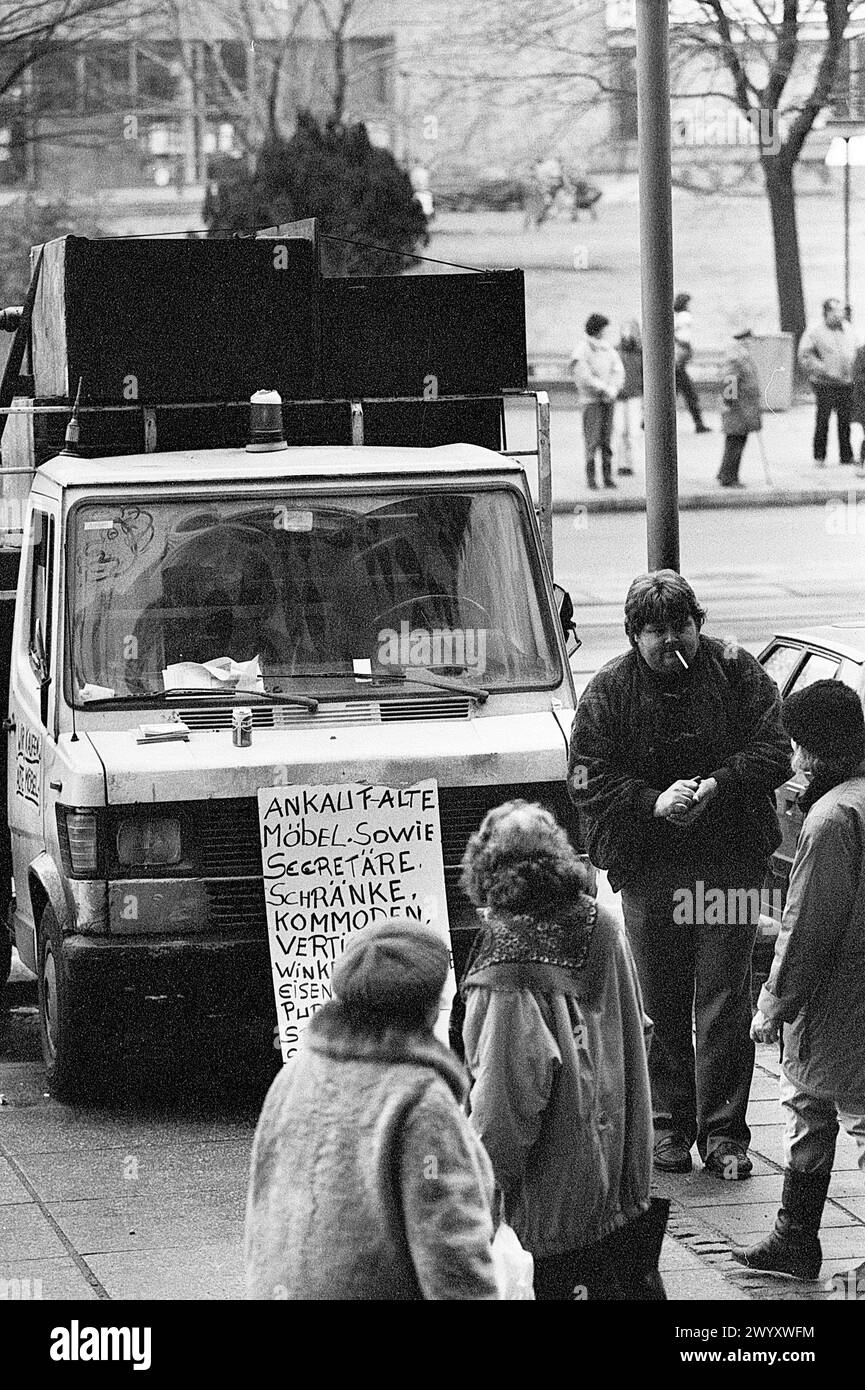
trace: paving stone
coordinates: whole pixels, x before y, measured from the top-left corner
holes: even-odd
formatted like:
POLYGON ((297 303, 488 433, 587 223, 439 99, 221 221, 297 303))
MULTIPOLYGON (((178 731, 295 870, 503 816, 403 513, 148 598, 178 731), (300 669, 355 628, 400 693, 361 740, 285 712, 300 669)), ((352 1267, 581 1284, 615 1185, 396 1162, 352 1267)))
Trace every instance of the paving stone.
POLYGON ((838 1139, 833 1167, 833 1171, 854 1171, 858 1169, 862 1174, 863 1190, 865 1190, 865 1173, 860 1166, 860 1154, 855 1141, 849 1136, 842 1132, 838 1139))
POLYGON ((662 1276, 668 1299, 672 1301, 683 1300, 746 1301, 749 1296, 708 1266, 704 1265, 702 1269, 692 1269, 672 1271, 662 1276))
POLYGON ((667 1235, 664 1240, 659 1263, 660 1272, 693 1269, 702 1269, 703 1261, 700 1256, 693 1252, 682 1242, 667 1235))
POLYGON ((38 1207, 31 1203, 4 1206, 0 1212, 0 1261, 38 1259, 44 1256, 56 1257, 66 1253, 61 1240, 38 1207))
POLYGON ((754 1100, 748 1105, 747 1118, 749 1127, 753 1128, 763 1125, 772 1125, 780 1128, 782 1124, 782 1114, 780 1105, 776 1095, 775 1099, 754 1100))
POLYGON ((779 1091, 778 1081, 775 1077, 761 1073, 755 1073, 752 1084, 749 1103, 749 1112, 752 1105, 760 1102, 771 1101, 779 1105, 778 1095, 779 1091))
MULTIPOLYGON (((132 1144, 122 1147, 82 1151, 75 1149, 63 1154, 53 1152, 29 1154, 21 1162, 22 1168, 42 1199, 50 1202, 115 1197, 123 1201, 132 1196, 159 1196, 167 1193, 196 1195, 211 1191, 221 1194, 246 1191, 252 1135, 236 1140, 222 1140, 209 1143, 195 1142, 177 1148, 150 1144, 132 1144)), ((2 1183, 0 1179, 0 1202, 2 1198, 2 1183)))
POLYGON ((158 1201, 132 1196, 108 1200, 98 1199, 47 1203, 48 1209, 74 1247, 87 1259, 94 1253, 113 1251, 139 1251, 143 1249, 197 1247, 202 1241, 241 1238, 247 1193, 243 1190, 228 1194, 202 1194, 196 1199, 169 1194, 158 1201))
POLYGON ((820 1239, 825 1259, 845 1258, 849 1256, 854 1264, 865 1259, 865 1225, 858 1224, 850 1227, 821 1228, 820 1239))
POLYGON ((768 1176, 780 1176, 778 1166, 769 1159, 751 1149, 749 1153, 753 1166, 753 1177, 768 1176))
POLYGON ((87 1262, 111 1297, 127 1299, 182 1300, 197 1299, 238 1300, 244 1297, 244 1284, 241 1239, 238 1235, 204 1243, 195 1243, 194 1248, 181 1252, 173 1245, 132 1252, 116 1252, 95 1254, 87 1262))
POLYGON ((23 1202, 28 1203, 32 1201, 31 1196, 5 1158, 0 1157, 0 1206, 7 1204, 19 1203, 23 1202))
POLYGON ((682 1176, 676 1186, 676 1200, 687 1209, 693 1207, 719 1207, 729 1205, 773 1202, 776 1206, 781 1193, 782 1179, 780 1175, 753 1176, 749 1179, 736 1182, 726 1182, 702 1172, 682 1176))
POLYGON ((140 1109, 130 1116, 121 1112, 91 1111, 46 1102, 47 1109, 31 1107, 20 1110, 9 1109, 3 1113, 3 1142, 7 1151, 24 1164, 24 1155, 54 1152, 65 1155, 76 1151, 84 1155, 107 1148, 129 1152, 136 1148, 159 1147, 183 1152, 190 1143, 213 1143, 221 1141, 242 1141, 247 1135, 250 1146, 259 1110, 235 1117, 229 1114, 197 1121, 187 1115, 150 1115, 140 1109), (106 1133, 110 1129, 111 1141, 106 1144, 106 1133))
MULTIPOLYGON (((738 1238, 741 1231, 749 1231, 761 1226, 766 1234, 773 1226, 778 1209, 778 1201, 726 1204, 722 1208, 714 1204, 690 1209, 690 1214, 711 1226, 719 1227, 738 1238)), ((824 1212, 823 1226, 830 1227, 853 1226, 857 1219, 828 1202, 824 1212)))
POLYGON ((0 1260, 0 1281, 18 1279, 22 1284, 19 1296, 27 1300, 97 1300, 98 1294, 71 1257, 67 1255, 59 1258, 40 1257, 28 1260, 22 1259, 0 1260))
POLYGON ((770 1126, 752 1127, 751 1151, 756 1152, 776 1163, 779 1168, 783 1166, 784 1158, 783 1131, 780 1125, 770 1126))
POLYGON ((852 1171, 833 1171, 829 1196, 845 1203, 845 1205, 849 1204, 849 1199, 855 1199, 865 1194, 865 1175, 852 1171))

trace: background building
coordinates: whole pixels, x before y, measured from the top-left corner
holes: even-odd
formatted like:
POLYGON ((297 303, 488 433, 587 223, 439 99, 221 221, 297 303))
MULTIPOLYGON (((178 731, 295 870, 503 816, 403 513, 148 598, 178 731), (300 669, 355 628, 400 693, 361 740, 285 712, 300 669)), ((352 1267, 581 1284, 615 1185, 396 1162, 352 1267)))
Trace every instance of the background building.
MULTIPOLYGON (((506 24, 513 0, 462 1, 334 0, 324 6, 331 27, 322 18, 321 8, 294 0, 189 0, 182 4, 156 4, 86 43, 58 36, 45 54, 0 96, 0 201, 27 193, 97 210, 101 224, 112 231, 143 230, 142 220, 169 229, 198 225, 209 170, 219 157, 251 158, 272 124, 287 134, 298 107, 367 123, 372 141, 389 146, 406 165, 423 163, 440 183, 470 179, 492 169, 518 175, 554 148, 573 153, 577 125, 592 126, 591 138, 581 136, 580 163, 596 163, 594 145, 608 138, 608 114, 602 106, 589 113, 589 86, 569 91, 567 100, 533 78, 530 52, 515 63, 491 21, 495 9, 506 24)), ((593 0, 574 20, 575 35, 605 49, 604 10, 593 0)), ((16 53, 0 43, 0 66, 14 67, 16 53)))
MULTIPOLYGON (((252 158, 272 126, 288 134, 298 107, 367 123, 372 140, 389 146, 406 166, 425 165, 434 191, 469 187, 483 177, 522 179, 538 160, 557 153, 572 169, 615 176, 635 172, 637 147, 634 0, 573 0, 569 6, 524 0, 298 0, 123 0, 106 10, 104 33, 56 35, 45 53, 0 95, 0 203, 25 193, 73 205, 115 232, 198 227, 209 173, 220 158, 252 158)), ((715 62, 673 52, 673 175, 680 184, 707 188, 760 186, 756 128, 728 101, 729 77, 715 62)), ((837 114, 865 113, 865 24, 852 25, 836 86, 837 114)), ((815 130, 806 146, 798 178, 824 181, 829 133, 815 130)), ((0 80, 16 66, 16 46, 3 42, 3 12, 14 8, 0 4, 0 80)), ((671 0, 674 49, 676 27, 704 12, 690 0, 671 0)), ((817 62, 821 32, 818 9, 808 5, 805 19, 817 62)), ((797 80, 803 88, 810 74, 805 60, 797 80)))

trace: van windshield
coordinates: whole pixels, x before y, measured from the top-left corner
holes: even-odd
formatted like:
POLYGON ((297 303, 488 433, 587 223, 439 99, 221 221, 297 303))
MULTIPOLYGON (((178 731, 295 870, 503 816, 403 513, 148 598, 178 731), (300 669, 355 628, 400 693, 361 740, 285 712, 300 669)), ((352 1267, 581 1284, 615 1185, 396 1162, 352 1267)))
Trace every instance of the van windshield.
POLYGON ((549 616, 538 603, 539 580, 526 518, 517 495, 505 488, 477 491, 277 497, 87 503, 75 508, 70 521, 70 609, 75 703, 158 695, 170 689, 341 692, 365 678, 383 679, 426 669, 491 689, 554 686, 561 681, 561 668, 549 616))

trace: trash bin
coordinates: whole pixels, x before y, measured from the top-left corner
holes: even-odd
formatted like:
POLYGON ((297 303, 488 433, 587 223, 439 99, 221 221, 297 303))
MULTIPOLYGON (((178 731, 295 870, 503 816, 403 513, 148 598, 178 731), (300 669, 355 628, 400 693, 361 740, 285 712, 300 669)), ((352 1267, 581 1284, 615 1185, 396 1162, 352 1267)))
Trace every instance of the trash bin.
POLYGON ((790 410, 793 399, 795 362, 793 334, 784 332, 772 334, 756 334, 747 342, 756 367, 763 397, 763 408, 776 411, 790 410))

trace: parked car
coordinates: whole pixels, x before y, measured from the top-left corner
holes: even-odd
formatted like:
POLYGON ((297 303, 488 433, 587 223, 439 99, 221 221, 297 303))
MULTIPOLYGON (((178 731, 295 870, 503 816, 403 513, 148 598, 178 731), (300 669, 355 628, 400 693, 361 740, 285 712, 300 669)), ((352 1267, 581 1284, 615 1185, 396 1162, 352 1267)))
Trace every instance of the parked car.
POLYGON ((436 206, 442 211, 504 211, 522 209, 525 189, 525 180, 515 176, 502 166, 490 166, 479 171, 474 168, 452 166, 444 177, 438 176, 433 179, 434 194, 436 206))
MULTIPOLYGON (((777 633, 757 658, 776 682, 783 698, 821 679, 839 679, 856 690, 865 705, 865 624, 858 622, 814 628, 799 632, 777 633)), ((760 920, 759 948, 773 944, 779 928, 792 863, 803 818, 798 806, 798 797, 807 783, 799 773, 777 790, 776 799, 782 841, 772 858, 760 920)), ((758 963, 765 952, 759 951, 758 963)))

